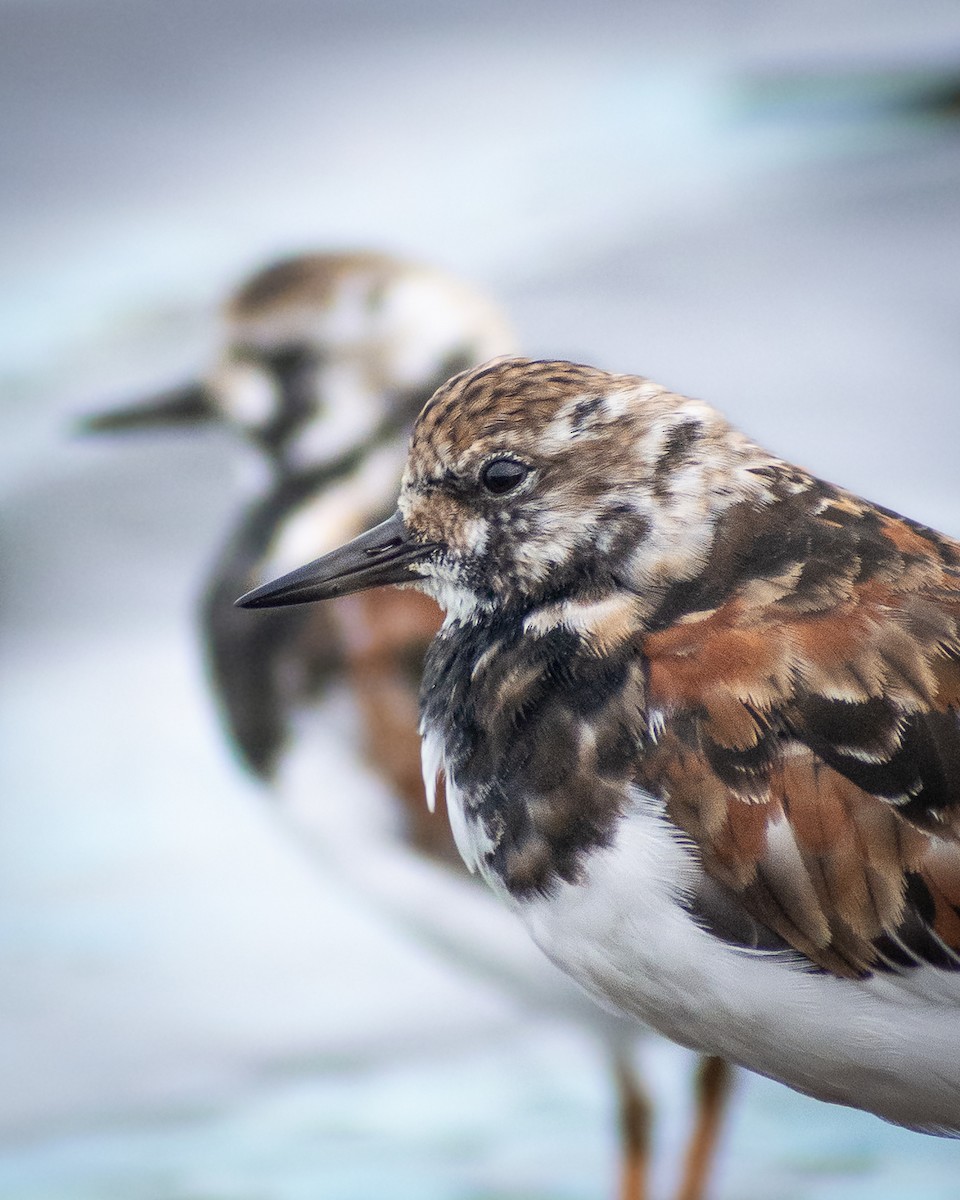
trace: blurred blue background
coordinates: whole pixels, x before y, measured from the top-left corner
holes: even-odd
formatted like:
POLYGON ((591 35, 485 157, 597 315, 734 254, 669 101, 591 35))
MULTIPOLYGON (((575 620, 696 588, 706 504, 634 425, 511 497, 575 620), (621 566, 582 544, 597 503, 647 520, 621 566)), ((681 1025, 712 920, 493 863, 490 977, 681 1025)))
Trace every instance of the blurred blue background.
MULTIPOLYGON (((503 303, 526 351, 645 374, 708 399, 776 451, 892 507, 960 536, 956 456, 960 425, 960 16, 956 0, 726 0, 459 3, 452 0, 164 0, 0 0, 0 236, 2 240, 0 465, 3 511, 0 851, 0 1199, 12 1200, 296 1200, 586 1198, 609 1193, 614 1138, 603 1062, 576 1030, 536 1020, 391 929, 324 875, 237 769, 221 742, 202 676, 193 618, 199 581, 236 502, 236 447, 224 433, 101 444, 70 439, 73 416, 196 373, 213 341, 215 303, 245 273, 281 252, 371 246, 423 258, 475 280, 503 303)), ((734 1200, 960 1197, 960 1150, 750 1079, 742 1081, 715 1194, 734 1200)), ((666 1149, 679 1143, 684 1101, 673 1049, 651 1047, 666 1149)))

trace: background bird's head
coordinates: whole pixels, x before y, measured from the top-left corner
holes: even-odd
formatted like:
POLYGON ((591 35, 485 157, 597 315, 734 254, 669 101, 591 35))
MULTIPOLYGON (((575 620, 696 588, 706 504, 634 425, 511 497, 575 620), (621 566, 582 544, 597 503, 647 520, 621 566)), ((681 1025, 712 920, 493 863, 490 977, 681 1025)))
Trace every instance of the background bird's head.
POLYGON ((391 437, 401 439, 424 401, 439 384, 457 370, 512 347, 514 338, 496 308, 477 291, 438 270, 373 252, 304 254, 269 265, 244 282, 223 306, 221 348, 202 378, 148 401, 88 417, 82 428, 97 432, 220 421, 234 427, 271 461, 278 477, 285 478, 316 470, 350 452, 360 452, 391 437))

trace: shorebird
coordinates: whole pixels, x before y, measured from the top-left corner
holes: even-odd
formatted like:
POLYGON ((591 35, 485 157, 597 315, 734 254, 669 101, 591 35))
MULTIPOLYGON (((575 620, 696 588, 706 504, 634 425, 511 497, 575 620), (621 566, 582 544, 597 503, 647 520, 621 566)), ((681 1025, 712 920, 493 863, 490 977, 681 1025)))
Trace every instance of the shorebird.
MULTIPOLYGON (((231 611, 236 589, 249 586, 264 565, 295 561, 301 539, 323 536, 333 543, 360 530, 369 516, 388 511, 403 464, 411 422, 432 391, 455 371, 513 347, 513 335, 496 306, 477 290, 433 267, 374 252, 302 254, 258 270, 231 294, 222 309, 219 349, 205 375, 147 400, 89 415, 79 423, 82 433, 111 433, 218 422, 238 431, 268 468, 267 482, 248 503, 214 563, 202 603, 202 633, 209 671, 230 741, 246 765, 264 779, 273 776, 289 730, 290 714, 323 680, 343 668, 342 639, 331 626, 335 614, 278 613, 274 622, 258 625, 231 611)), ((399 621, 419 623, 424 647, 439 620, 435 606, 423 597, 407 598, 399 605, 387 602, 399 621)), ((417 767, 412 788, 421 791, 417 767)), ((422 804, 410 805, 418 820, 422 804)), ((374 734, 371 746, 385 744, 374 734)))
MULTIPOLYGON (((650 1105, 632 1059, 638 1030, 629 1022, 606 1013, 541 957, 490 895, 465 873, 447 822, 429 813, 421 774, 417 695, 424 654, 440 626, 440 609, 421 592, 393 590, 343 598, 330 606, 253 615, 233 608, 236 593, 298 560, 307 546, 331 548, 389 512, 396 496, 413 418, 438 385, 464 365, 513 349, 513 336, 495 307, 467 286, 433 269, 374 254, 304 256, 266 269, 241 286, 226 304, 222 350, 206 378, 155 399, 86 419, 86 430, 105 431, 219 419, 237 428, 271 464, 269 487, 246 507, 214 565, 202 603, 203 635, 211 677, 231 743, 258 777, 276 782, 286 810, 337 872, 397 922, 481 977, 504 987, 538 1012, 563 1015, 599 1034, 610 1056, 617 1089, 622 1148, 620 1197, 637 1200, 647 1195, 650 1105), (342 736, 330 715, 331 704, 350 709, 345 725, 386 787, 384 797, 352 797, 348 809, 315 793, 324 738, 342 736)), ((694 1122, 677 1196, 695 1200, 705 1193, 731 1082, 727 1064, 711 1057, 698 1066, 694 1122)))
POLYGON ((685 1045, 726 1058, 819 1099, 859 1108, 918 1131, 960 1133, 960 543, 815 477, 759 447, 708 406, 644 379, 570 363, 511 359, 467 371, 441 387, 417 417, 395 515, 353 542, 239 600, 246 607, 293 604, 386 584, 412 585, 438 600, 447 615, 428 653, 421 699, 425 782, 445 775, 447 806, 460 853, 517 915, 546 954, 594 995, 685 1045))

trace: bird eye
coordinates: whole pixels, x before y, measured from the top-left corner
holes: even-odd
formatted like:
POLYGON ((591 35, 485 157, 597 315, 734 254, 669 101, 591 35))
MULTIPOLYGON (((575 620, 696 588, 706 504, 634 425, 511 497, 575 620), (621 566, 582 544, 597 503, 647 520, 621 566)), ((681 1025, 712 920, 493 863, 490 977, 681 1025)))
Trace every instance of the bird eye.
POLYGON ((480 481, 486 490, 495 495, 502 495, 516 488, 528 475, 530 468, 525 464, 511 458, 503 457, 488 462, 482 469, 480 473, 480 481))

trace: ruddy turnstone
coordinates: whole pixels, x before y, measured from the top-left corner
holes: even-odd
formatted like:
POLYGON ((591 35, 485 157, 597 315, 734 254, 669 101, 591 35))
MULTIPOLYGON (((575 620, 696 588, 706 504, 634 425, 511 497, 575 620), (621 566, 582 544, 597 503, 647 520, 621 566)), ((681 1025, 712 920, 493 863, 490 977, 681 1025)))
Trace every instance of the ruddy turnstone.
MULTIPOLYGON (((268 480, 247 505, 214 564, 202 604, 203 639, 213 684, 231 742, 252 771, 266 779, 273 775, 295 707, 343 663, 342 632, 332 628, 337 614, 284 613, 266 626, 231 611, 234 595, 262 577, 265 562, 284 570, 319 534, 335 545, 392 507, 413 418, 437 386, 457 370, 513 348, 513 335, 497 307, 479 291, 433 267, 374 252, 300 254, 257 271, 231 294, 223 308, 220 348, 204 377, 150 399, 88 416, 79 423, 82 433, 107 433, 168 427, 189 428, 212 420, 236 429, 269 466, 268 480)), ((388 606, 408 629, 415 623, 425 648, 440 621, 435 604, 423 597, 388 606)), ((414 791, 419 799, 422 788, 417 765, 414 791)))
MULTIPOLYGON (((338 872, 397 921, 480 976, 511 991, 537 1010, 570 1018, 601 1036, 614 1066, 622 1132, 621 1198, 637 1200, 646 1195, 650 1108, 632 1061, 637 1028, 603 1012, 537 953, 485 889, 466 878, 448 823, 431 816, 423 799, 416 695, 425 653, 441 622, 438 606, 421 592, 392 590, 346 597, 329 606, 257 615, 239 612, 230 603, 239 591, 318 548, 333 547, 391 511, 413 419, 435 388, 461 366, 513 348, 513 337, 495 307, 464 284, 430 268, 371 253, 301 257, 261 271, 241 287, 226 305, 224 346, 207 378, 146 403, 102 413, 84 422, 88 430, 132 429, 218 418, 238 428, 272 465, 269 487, 249 504, 214 564, 202 604, 203 634, 213 684, 231 740, 247 765, 265 780, 280 776, 276 795, 338 872), (330 701, 346 701, 367 758, 387 787, 392 810, 354 799, 345 811, 316 789, 322 737, 331 737, 330 701)), ((709 1058, 698 1069, 694 1124, 677 1195, 684 1200, 704 1195, 731 1080, 725 1063, 709 1058)))
POLYGON ((421 696, 424 772, 429 789, 443 771, 450 817, 461 855, 518 915, 546 954, 599 999, 641 1019, 680 1043, 733 1060, 803 1092, 930 1133, 960 1132, 960 543, 821 480, 763 450, 707 405, 643 379, 569 363, 512 359, 466 371, 437 390, 416 421, 396 514, 356 540, 238 601, 246 607, 295 604, 385 584, 413 585, 437 599, 448 615, 429 652, 421 696))

